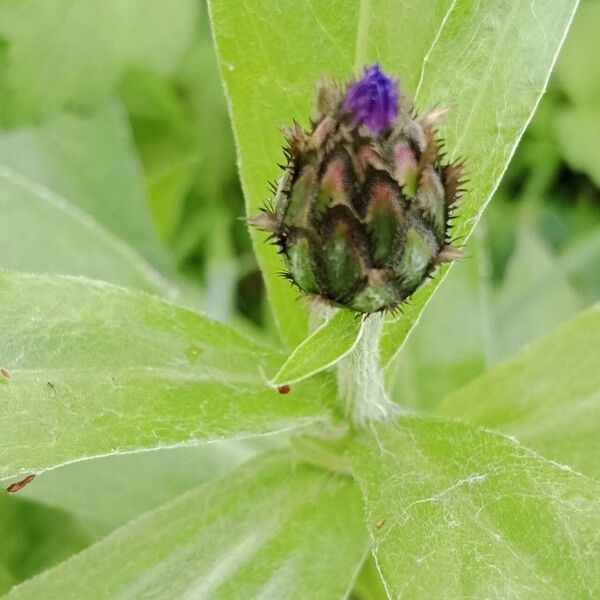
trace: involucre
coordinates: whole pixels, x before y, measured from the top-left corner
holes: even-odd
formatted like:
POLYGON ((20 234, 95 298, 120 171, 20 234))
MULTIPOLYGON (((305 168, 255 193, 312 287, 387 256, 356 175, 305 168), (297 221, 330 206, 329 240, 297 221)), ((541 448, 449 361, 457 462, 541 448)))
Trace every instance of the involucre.
POLYGON ((382 73, 377 65, 365 69, 363 78, 346 86, 325 78, 317 83, 314 118, 310 130, 305 131, 297 124, 284 130, 288 145, 285 150, 288 161, 272 202, 249 222, 270 233, 286 263, 285 276, 304 293, 362 313, 396 309, 425 281, 439 263, 456 259, 462 255, 461 250, 450 245, 449 222, 460 195, 462 163, 445 164, 435 128, 445 111, 436 109, 418 117, 402 106, 396 82, 382 73))

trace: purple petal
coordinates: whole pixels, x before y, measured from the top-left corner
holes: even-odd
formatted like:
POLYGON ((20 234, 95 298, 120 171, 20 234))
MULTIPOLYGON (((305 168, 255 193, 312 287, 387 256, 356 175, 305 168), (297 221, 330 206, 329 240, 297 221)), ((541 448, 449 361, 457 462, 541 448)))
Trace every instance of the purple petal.
POLYGON ((398 113, 398 94, 396 83, 381 71, 378 64, 365 68, 364 77, 350 86, 344 100, 344 108, 352 112, 355 124, 364 125, 377 134, 385 130, 395 120, 398 113))

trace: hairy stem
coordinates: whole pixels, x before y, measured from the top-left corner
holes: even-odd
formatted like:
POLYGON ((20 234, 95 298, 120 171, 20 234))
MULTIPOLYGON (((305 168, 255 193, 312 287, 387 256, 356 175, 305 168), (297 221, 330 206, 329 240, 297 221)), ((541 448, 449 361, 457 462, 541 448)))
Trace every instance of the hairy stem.
POLYGON ((380 362, 379 349, 379 341, 385 317, 382 313, 376 313, 365 317, 362 325, 361 336, 354 350, 348 355, 341 359, 337 366, 338 393, 344 405, 348 417, 359 427, 363 427, 373 422, 387 419, 398 412, 398 407, 390 400, 385 391, 383 370, 380 362))

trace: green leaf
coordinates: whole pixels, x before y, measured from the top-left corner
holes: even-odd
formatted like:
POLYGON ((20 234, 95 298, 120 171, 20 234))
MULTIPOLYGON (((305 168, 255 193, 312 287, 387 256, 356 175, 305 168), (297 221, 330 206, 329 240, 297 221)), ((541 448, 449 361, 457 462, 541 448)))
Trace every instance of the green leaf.
POLYGON ((0 211, 2 215, 3 230, 0 239, 0 264, 2 268, 33 272, 72 275, 80 275, 166 296, 174 296, 177 290, 168 283, 132 249, 81 211, 47 189, 35 184, 6 168, 0 167, 0 211))
POLYGON ((559 61, 557 65, 557 78, 572 103, 580 107, 587 107, 597 111, 600 98, 600 74, 596 68, 591 68, 590 59, 600 54, 600 39, 598 35, 598 23, 600 23, 600 4, 597 0, 582 2, 574 21, 572 31, 567 40, 559 61))
POLYGON ((443 416, 458 418, 500 429, 515 436, 524 443, 552 459, 569 465, 600 480, 600 465, 597 459, 597 446, 600 432, 600 305, 582 313, 545 339, 532 345, 513 359, 496 366, 465 387, 448 396, 438 407, 438 413, 443 416))
POLYGON ((0 594, 6 593, 14 584, 14 580, 12 576, 8 570, 4 565, 0 564, 0 594))
POLYGON ((547 244, 534 228, 522 223, 516 227, 516 247, 507 265, 502 284, 495 295, 493 310, 493 331, 492 354, 493 362, 512 356, 527 344, 545 334, 573 316, 583 307, 583 303, 568 280, 566 271, 553 255, 547 244))
MULTIPOLYGON (((451 107, 451 113, 440 129, 440 135, 445 140, 449 160, 466 157, 469 182, 468 191, 453 223, 452 236, 462 242, 469 236, 504 172, 520 138, 545 88, 551 70, 577 4, 577 0, 557 0, 550 8, 544 0, 490 0, 483 2, 472 0, 453 1, 427 55, 415 94, 417 107, 420 111, 436 105, 451 107)), ((422 310, 447 271, 447 267, 439 270, 434 279, 415 293, 406 309, 399 316, 390 319, 380 342, 383 364, 389 363, 418 319, 422 310)))
POLYGON ((327 419, 332 392, 329 379, 317 378, 295 387, 292 394, 283 397, 264 383, 264 372, 273 372, 282 357, 244 337, 228 327, 149 296, 134 293, 102 283, 62 277, 32 276, 7 273, 0 275, 0 364, 12 374, 0 384, 0 479, 28 471, 39 471, 87 457, 178 445, 192 445, 210 440, 245 437, 293 428, 327 419))
POLYGON ((196 24, 197 6, 195 0, 180 0, 174 4, 166 0, 130 0, 124 3, 119 0, 106 0, 100 4, 92 0, 54 0, 40 4, 34 0, 7 0, 0 8, 0 33, 7 45, 2 83, 1 107, 4 120, 13 124, 51 115, 66 107, 79 109, 101 102, 111 91, 128 65, 143 66, 164 73, 172 73, 178 66, 185 51, 192 41, 196 24))
POLYGON ((511 439, 492 432, 456 423, 405 417, 397 422, 378 425, 358 436, 351 451, 355 474, 365 496, 366 516, 373 542, 373 550, 390 598, 588 598, 600 595, 600 485, 592 480, 544 459, 511 439))
POLYGON ((366 550, 366 532, 362 521, 360 496, 351 479, 334 475, 302 464, 295 464, 288 455, 271 454, 214 483, 199 488, 125 526, 87 551, 15 589, 6 597, 21 599, 46 597, 79 599, 91 594, 97 600, 124 598, 247 598, 326 599, 341 598, 347 595, 366 550))
MULTIPOLYGON (((408 82, 407 91, 413 91, 426 54, 444 17, 451 0, 438 0, 424 4, 381 0, 348 3, 342 0, 321 3, 309 2, 280 3, 275 0, 260 0, 249 5, 231 0, 214 0, 209 3, 222 74, 228 93, 248 214, 255 214, 263 204, 268 192, 267 182, 279 175, 277 164, 283 160, 280 127, 295 119, 306 125, 310 116, 315 81, 325 73, 345 79, 362 69, 363 64, 377 59, 408 82)), ((306 308, 295 301, 296 294, 276 273, 281 270, 281 260, 271 246, 264 243, 264 235, 253 230, 255 248, 265 279, 269 298, 283 339, 291 347, 297 346, 308 334, 308 320, 306 308)))
MULTIPOLYGON (((600 114, 596 106, 592 109, 564 109, 556 114, 556 136, 563 156, 571 168, 577 171, 585 173, 597 187, 600 187, 600 152, 598 148, 598 139, 600 139, 600 114)), ((600 93, 598 98, 600 102, 600 93)))
POLYGON ((149 206, 155 227, 164 241, 170 242, 180 222, 183 213, 186 196, 191 187, 199 164, 201 149, 195 144, 191 130, 194 123, 185 113, 184 105, 171 81, 153 72, 140 69, 129 69, 120 86, 119 92, 126 108, 135 138, 136 145, 144 167, 149 206))
MULTIPOLYGON (((196 176, 195 191, 209 201, 227 203, 232 190, 228 188, 224 191, 223 184, 237 178, 235 147, 227 105, 214 47, 210 32, 208 14, 203 14, 203 21, 198 38, 184 61, 176 80, 176 90, 185 89, 188 102, 187 108, 191 113, 191 122, 188 126, 195 137, 197 146, 202 155, 200 164, 196 176)), ((209 13, 202 2, 203 12, 209 13)), ((237 185, 234 193, 238 195, 237 185)))
POLYGON ((373 556, 371 555, 365 562, 361 571, 354 585, 352 598, 356 600, 389 600, 389 599, 373 556))
POLYGON ((10 575, 10 581, 5 582, 13 585, 31 577, 59 563, 88 546, 91 538, 82 523, 63 511, 50 508, 20 497, 9 497, 3 492, 0 496, 0 536, 3 542, 0 546, 0 593, 4 593, 7 589, 2 590, 3 568, 5 575, 10 575))
POLYGON ((332 366, 343 357, 350 352, 359 341, 362 330, 362 319, 351 311, 339 310, 300 344, 296 347, 275 375, 270 383, 274 386, 296 383, 332 366))
POLYGON ((600 272, 596 267, 600 262, 600 230, 591 219, 586 222, 592 226, 590 232, 585 232, 569 242, 559 258, 559 266, 567 274, 574 287, 585 303, 591 303, 600 298, 600 272))
MULTIPOLYGON (((457 0, 432 0, 426 3, 399 2, 392 0, 361 0, 359 4, 354 61, 354 68, 356 72, 371 61, 380 61, 388 69, 398 74, 403 91, 412 92, 417 89, 425 62, 429 60, 429 56, 438 36, 457 0)), ((341 2, 330 11, 331 18, 335 18, 335 11, 347 10, 347 5, 341 2)), ((349 73, 343 73, 345 79, 349 73)))
POLYGON ((206 298, 206 312, 209 317, 224 322, 230 322, 236 311, 236 296, 239 266, 236 259, 230 233, 231 224, 227 214, 223 211, 218 210, 214 211, 214 220, 212 224, 212 230, 209 236, 206 260, 205 290, 206 298))
POLYGON ((137 159, 125 113, 121 105, 115 102, 108 102, 99 107, 93 115, 81 116, 61 115, 41 125, 0 133, 0 164, 5 164, 29 179, 48 188, 91 215, 102 225, 118 237, 126 241, 156 266, 166 268, 168 264, 164 251, 158 244, 149 215, 144 190, 142 173, 137 159))
POLYGON ((232 470, 246 460, 259 452, 265 440, 243 440, 234 442, 221 442, 192 447, 167 448, 156 451, 105 456, 86 461, 73 463, 47 472, 25 488, 19 494, 19 498, 31 499, 47 506, 67 511, 81 519, 100 538, 136 517, 176 497, 186 491, 232 470))

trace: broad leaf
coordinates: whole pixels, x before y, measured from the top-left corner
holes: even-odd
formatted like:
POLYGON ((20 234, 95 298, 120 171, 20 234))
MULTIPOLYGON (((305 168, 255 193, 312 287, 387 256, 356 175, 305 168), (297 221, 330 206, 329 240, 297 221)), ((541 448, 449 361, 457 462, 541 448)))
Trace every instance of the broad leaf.
POLYGON ((157 451, 105 456, 86 461, 73 463, 45 473, 36 479, 19 493, 19 498, 28 498, 50 507, 61 509, 80 518, 98 539, 134 518, 176 497, 190 489, 224 474, 232 470, 246 460, 259 452, 266 440, 241 441, 212 443, 194 447, 166 448, 157 451))
POLYGON ((93 0, 52 0, 41 4, 33 0, 8 0, 0 5, 0 33, 6 45, 3 68, 1 104, 2 116, 8 123, 20 123, 50 115, 66 107, 79 108, 96 104, 109 94, 128 65, 144 66, 166 74, 176 69, 193 38, 197 9, 195 0, 180 0, 174 4, 166 0, 130 0, 124 3, 119 0, 107 0, 99 4, 93 0))
POLYGON ((166 296, 173 296, 177 290, 169 283, 130 247, 100 225, 92 218, 45 188, 35 184, 12 171, 0 167, 0 211, 2 215, 2 234, 0 238, 0 264, 1 268, 32 272, 71 275, 80 275, 166 296))
POLYGON ((597 113, 598 102, 600 98, 600 74, 597 69, 591 68, 589 63, 590 57, 597 56, 600 51, 600 39, 597 33, 597 27, 600 20, 600 4, 597 0, 582 2, 574 23, 571 34, 567 40, 559 62, 557 66, 557 78, 572 104, 581 107, 593 108, 597 113))
POLYGON ((0 594, 6 593, 14 584, 14 580, 8 569, 4 565, 0 563, 0 594))
POLYGON ((227 105, 209 24, 208 7, 200 2, 202 14, 197 40, 192 49, 188 54, 176 78, 176 93, 182 88, 186 90, 188 104, 186 107, 192 123, 188 125, 196 139, 196 144, 202 155, 200 164, 196 174, 195 191, 212 202, 219 200, 226 203, 231 190, 224 196, 223 183, 237 177, 235 147, 227 105))
POLYGON ((557 114, 556 137, 565 160, 573 170, 585 173, 597 187, 600 187, 600 155, 597 150, 597 141, 600 137, 600 115, 596 109, 565 109, 557 114))
POLYGON ((373 541, 373 550, 390 598, 586 598, 600 595, 600 484, 555 463, 546 460, 511 439, 492 432, 456 423, 406 417, 396 422, 379 425, 357 437, 351 452, 355 473, 365 496, 366 516, 373 541))
MULTIPOLYGON (((436 105, 451 107, 451 114, 440 130, 448 150, 448 160, 466 157, 468 164, 469 190, 453 223, 452 237, 463 242, 467 239, 496 187, 545 88, 551 70, 577 4, 577 0, 558 0, 549 7, 545 0, 458 0, 452 3, 445 20, 428 52, 416 93, 416 107, 421 110, 436 105)), ((381 352, 384 363, 389 362, 403 343, 426 303, 448 270, 443 267, 432 281, 416 292, 406 311, 390 321, 381 341, 381 352)))
POLYGON ((552 254, 548 245, 532 227, 521 224, 516 227, 516 247, 506 267, 502 284, 494 297, 493 316, 493 337, 491 355, 493 362, 497 362, 515 354, 527 344, 545 334, 573 316, 583 307, 583 303, 568 280, 567 271, 552 254))
POLYGON ((365 562, 361 571, 354 585, 352 598, 355 600, 389 600, 389 599, 373 556, 371 554, 365 562))
POLYGON ((362 329, 362 319, 352 311, 340 310, 324 323, 300 344, 293 351, 273 378, 272 385, 277 386, 297 382, 332 366, 352 350, 360 338, 362 329))
POLYGON ((366 532, 362 520, 360 495, 351 479, 335 475, 301 464, 295 465, 288 455, 271 454, 214 483, 203 486, 121 528, 103 541, 72 559, 15 589, 6 597, 21 599, 47 597, 78 600, 91 594, 97 600, 136 598, 172 599, 179 598, 310 598, 327 600, 346 597, 366 549, 366 532))
POLYGON ((283 397, 266 385, 263 372, 273 372, 282 357, 245 338, 228 327, 146 295, 137 294, 97 282, 62 277, 32 276, 4 273, 0 277, 0 365, 11 373, 10 379, 0 379, 0 479, 26 471, 38 471, 86 457, 178 445, 192 445, 204 441, 266 433, 302 426, 326 418, 330 411, 327 405, 332 393, 328 379, 315 379, 294 388, 293 393, 283 397))
POLYGON ((569 279, 586 304, 597 301, 600 297, 600 271, 596 267, 600 262, 600 229, 593 226, 595 222, 591 220, 587 222, 592 225, 592 231, 582 235, 570 242, 559 258, 560 268, 568 274, 569 279))
POLYGON ((4 541, 0 546, 0 593, 4 593, 8 589, 2 589, 4 568, 4 577, 10 576, 5 584, 15 585, 61 562, 90 545, 91 537, 82 522, 63 511, 50 508, 22 498, 20 493, 11 497, 2 490, 0 497, 0 538, 4 541))
POLYGON ((586 474, 600 479, 600 466, 597 449, 600 436, 600 321, 600 305, 582 313, 545 339, 532 345, 516 357, 488 371, 470 384, 447 397, 438 407, 438 413, 444 416, 463 419, 511 433, 524 443, 552 459, 569 465, 586 474))
POLYGON ((117 102, 106 102, 94 114, 86 116, 60 115, 43 124, 0 133, 0 163, 9 166, 29 179, 48 188, 91 215, 102 225, 118 237, 130 244, 150 261, 160 267, 169 266, 164 251, 157 242, 148 210, 144 189, 143 177, 132 141, 126 114, 117 102))
MULTIPOLYGON (((407 91, 413 92, 425 58, 452 0, 438 0, 419 4, 386 0, 359 3, 336 0, 328 2, 282 2, 266 0, 245 4, 230 0, 213 0, 209 3, 222 74, 226 84, 237 143, 241 175, 249 214, 257 213, 269 193, 267 182, 281 174, 276 165, 283 160, 280 127, 295 119, 306 125, 311 115, 314 83, 321 75, 328 74, 344 79, 361 70, 365 62, 377 60, 405 81, 407 91)), ((304 304, 296 302, 296 293, 277 274, 281 269, 281 260, 271 246, 264 243, 264 235, 253 231, 255 246, 277 322, 285 342, 293 348, 307 336, 307 311, 304 304)))
MULTIPOLYGON (((184 105, 171 81, 151 71, 139 69, 129 69, 120 86, 120 95, 127 110, 144 170, 150 210, 157 230, 165 241, 171 241, 182 216, 186 196, 192 184, 199 163, 201 150, 194 141, 191 129, 193 122, 185 113, 184 105)), ((199 72, 196 76, 202 80, 203 73, 199 72)))

